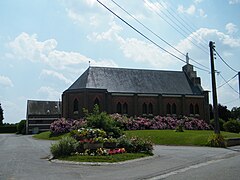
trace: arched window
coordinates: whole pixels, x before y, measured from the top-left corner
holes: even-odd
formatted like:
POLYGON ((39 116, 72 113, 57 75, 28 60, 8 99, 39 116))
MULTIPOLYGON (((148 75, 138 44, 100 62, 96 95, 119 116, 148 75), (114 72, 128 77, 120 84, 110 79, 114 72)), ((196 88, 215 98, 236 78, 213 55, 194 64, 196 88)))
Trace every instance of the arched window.
POLYGON ((197 103, 195 106, 195 114, 199 114, 199 107, 197 103))
POLYGON ((153 114, 153 107, 152 103, 149 103, 148 108, 148 114, 153 114))
POLYGON ((176 113, 177 111, 176 104, 174 102, 172 105, 172 114, 178 114, 176 113))
POLYGON ((146 103, 143 103, 142 108, 142 114, 147 114, 147 107, 146 103))
POLYGON ((100 105, 99 100, 98 98, 95 98, 94 103, 94 105, 98 105, 99 106, 100 105))
POLYGON ((190 104, 190 114, 194 114, 194 109, 193 104, 190 104))
POLYGON ((117 113, 122 114, 122 110, 121 103, 119 101, 117 104, 117 113))
POLYGON ((73 103, 73 112, 78 112, 79 109, 78 104, 78 100, 76 98, 73 103))
POLYGON ((167 114, 171 114, 171 106, 168 102, 167 107, 167 114))
POLYGON ((125 102, 123 105, 123 114, 128 114, 128 104, 125 102))

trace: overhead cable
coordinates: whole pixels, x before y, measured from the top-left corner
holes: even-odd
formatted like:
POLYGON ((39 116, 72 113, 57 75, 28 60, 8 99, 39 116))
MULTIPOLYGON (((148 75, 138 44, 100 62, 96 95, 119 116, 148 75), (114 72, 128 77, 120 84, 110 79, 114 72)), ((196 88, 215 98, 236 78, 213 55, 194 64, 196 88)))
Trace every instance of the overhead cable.
MULTIPOLYGON (((111 0, 113 3, 126 13, 136 21, 140 24, 146 29, 162 41, 175 50, 182 55, 185 56, 185 54, 176 48, 172 45, 162 38, 157 34, 154 32, 149 28, 141 22, 130 13, 116 2, 113 0, 111 0)), ((207 69, 206 70, 207 72, 211 72, 208 69, 208 67, 203 65, 195 60, 191 58, 188 58, 197 64, 207 69)))
MULTIPOLYGON (((151 7, 148 3, 147 1, 146 5, 150 8, 161 18, 174 29, 179 33, 185 38, 187 38, 187 40, 188 40, 194 45, 200 49, 204 52, 208 54, 209 54, 208 51, 205 50, 205 46, 204 48, 200 46, 195 43, 188 37, 183 33, 180 31, 173 25, 167 20, 159 13, 152 8, 154 7, 151 7)), ((155 5, 153 6, 157 6, 151 1, 153 0, 149 0, 155 5)), ((174 23, 177 27, 179 25, 177 25, 174 23)), ((144 1, 146 0, 142 0, 144 1)))
MULTIPOLYGON (((181 61, 185 63, 186 63, 185 60, 184 60, 172 53, 165 49, 159 45, 154 41, 149 38, 141 32, 138 30, 133 26, 126 21, 114 12, 99 0, 97 0, 97 2, 110 12, 119 19, 135 31, 143 37, 152 43, 156 46, 172 56, 181 61)), ((201 68, 194 66, 195 67, 202 70, 206 71, 208 71, 201 68)))

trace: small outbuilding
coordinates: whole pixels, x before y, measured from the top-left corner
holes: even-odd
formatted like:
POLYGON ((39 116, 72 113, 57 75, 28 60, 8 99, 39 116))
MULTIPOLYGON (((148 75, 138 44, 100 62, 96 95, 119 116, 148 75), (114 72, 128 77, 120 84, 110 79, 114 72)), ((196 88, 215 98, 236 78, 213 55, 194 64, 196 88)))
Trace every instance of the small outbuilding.
POLYGON ((61 102, 57 101, 46 101, 32 100, 28 100, 27 103, 27 115, 26 120, 27 118, 26 125, 26 130, 27 134, 35 134, 40 132, 47 131, 50 129, 50 124, 54 121, 61 117, 61 102))

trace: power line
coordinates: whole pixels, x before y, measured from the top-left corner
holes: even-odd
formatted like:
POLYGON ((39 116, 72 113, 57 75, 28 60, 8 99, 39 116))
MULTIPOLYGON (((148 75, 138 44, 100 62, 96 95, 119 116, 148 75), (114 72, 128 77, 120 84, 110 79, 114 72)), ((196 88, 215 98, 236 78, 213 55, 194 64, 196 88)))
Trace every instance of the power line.
POLYGON ((238 94, 240 93, 232 87, 221 74, 222 73, 219 74, 221 78, 225 81, 226 85, 227 83, 228 85, 232 90, 238 94))
MULTIPOLYGON (((166 12, 172 17, 169 17, 164 11, 162 12, 165 16, 172 21, 176 20, 180 25, 185 29, 184 32, 189 31, 186 33, 191 33, 189 34, 194 33, 192 34, 196 33, 191 31, 196 31, 192 28, 189 28, 192 26, 187 25, 189 26, 187 26, 179 20, 178 16, 173 15, 173 13, 172 13, 167 9, 169 8, 166 8, 166 12), (174 20, 171 19, 173 18, 174 20)), ((160 0, 157 0, 158 3, 164 8, 165 8, 163 4, 160 0)), ((202 41, 202 39, 198 38, 196 38, 204 44, 208 44, 207 43, 202 41)), ((201 45, 202 47, 206 48, 205 46, 201 45)), ((183 29, 181 27, 179 28, 183 29)), ((175 22, 174 24, 176 24, 175 22)))
MULTIPOLYGON (((174 54, 163 48, 155 42, 142 33, 126 21, 114 12, 99 0, 97 0, 97 2, 110 12, 119 19, 135 31, 143 37, 152 43, 156 46, 172 56, 181 61, 185 63, 186 63, 185 60, 184 60, 180 58, 174 54)), ((203 69, 202 70, 204 69, 194 66, 195 67, 199 69, 203 69)))
MULTIPOLYGON (((158 35, 145 25, 136 18, 130 13, 116 2, 114 0, 110 0, 123 11, 126 13, 136 21, 149 31, 153 34, 158 38, 168 45, 182 55, 185 56, 185 54, 176 48, 165 40, 158 35)), ((209 68, 205 66, 195 60, 191 58, 190 58, 192 61, 201 66, 207 69, 208 70, 206 70, 204 71, 211 72, 208 69, 209 68)), ((202 70, 205 70, 201 68, 199 68, 202 70)))
POLYGON ((221 85, 217 87, 218 89, 222 87, 228 83, 235 78, 238 74, 235 75, 230 79, 226 81, 226 82, 221 85))
MULTIPOLYGON (((203 48, 198 45, 195 43, 188 37, 183 33, 180 31, 173 25, 169 22, 167 22, 169 21, 165 19, 161 14, 154 10, 154 12, 168 24, 179 33, 185 38, 187 39, 194 45, 200 49, 204 52, 208 54, 209 54, 208 51, 205 50, 205 47, 203 48)), ((146 5, 153 10, 153 9, 148 3, 147 1, 146 5)), ((155 6, 158 8, 152 1, 153 0, 150 0, 154 5, 155 6)), ((179 27, 175 22, 174 24, 179 27)), ((142 0, 144 1, 146 0, 142 0)))
MULTIPOLYGON (((167 0, 169 1, 171 5, 170 4, 169 8, 171 11, 172 12, 179 18, 180 18, 180 20, 188 26, 192 31, 196 31, 196 29, 199 29, 195 24, 191 22, 191 21, 186 15, 182 13, 183 18, 182 16, 181 18, 181 15, 177 14, 175 9, 173 9, 174 4, 171 0, 167 0), (190 23, 190 24, 188 23, 189 21, 190 23), (186 20, 183 19, 185 18, 186 20)), ((199 38, 203 43, 204 44, 208 44, 208 41, 207 40, 203 38, 203 40, 202 40, 199 38)), ((197 32, 194 33, 198 34, 197 32)), ((176 9, 176 6, 175 7, 176 9)))
POLYGON ((219 57, 224 63, 226 65, 233 71, 238 73, 238 71, 232 68, 220 55, 216 50, 217 49, 214 49, 216 53, 219 57))
POLYGON ((240 100, 239 98, 229 101, 226 102, 221 104, 227 104, 235 102, 240 100))

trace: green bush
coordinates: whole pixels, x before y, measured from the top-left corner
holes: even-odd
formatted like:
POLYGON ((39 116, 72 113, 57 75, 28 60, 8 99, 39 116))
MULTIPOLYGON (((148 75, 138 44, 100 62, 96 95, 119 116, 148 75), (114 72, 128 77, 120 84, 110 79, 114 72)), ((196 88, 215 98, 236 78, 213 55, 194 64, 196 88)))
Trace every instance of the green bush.
POLYGON ((105 132, 106 130, 107 135, 110 136, 117 138, 121 136, 123 134, 122 130, 118 127, 117 126, 117 122, 112 119, 112 117, 105 112, 100 112, 99 109, 98 105, 95 105, 93 111, 93 113, 88 113, 85 109, 85 113, 87 122, 87 126, 89 127, 103 129, 105 132))
POLYGON ((232 119, 229 120, 229 121, 223 124, 223 126, 224 130, 230 132, 235 133, 239 133, 240 131, 240 122, 236 120, 232 119))
POLYGON ((152 154, 153 148, 153 143, 148 140, 143 139, 138 137, 127 138, 124 136, 123 136, 118 139, 117 147, 121 148, 125 148, 125 150, 129 153, 141 153, 152 154))
POLYGON ((26 120, 21 120, 17 125, 17 134, 21 134, 25 135, 26 133, 26 120))
POLYGON ((62 157, 70 155, 75 152, 79 145, 79 142, 73 138, 71 137, 66 136, 61 139, 61 140, 56 143, 51 145, 50 149, 52 154, 54 158, 62 157))
MULTIPOLYGON (((223 119, 219 118, 219 126, 221 131, 223 131, 224 130, 223 125, 225 122, 223 119)), ((210 122, 211 126, 214 127, 215 125, 214 119, 211 119, 210 122)))
POLYGON ((0 133, 16 133, 17 132, 17 128, 14 124, 14 126, 0 126, 0 133))
POLYGON ((221 134, 217 134, 213 133, 215 134, 210 135, 208 139, 207 146, 216 147, 224 147, 224 148, 226 147, 226 143, 224 138, 221 134))

